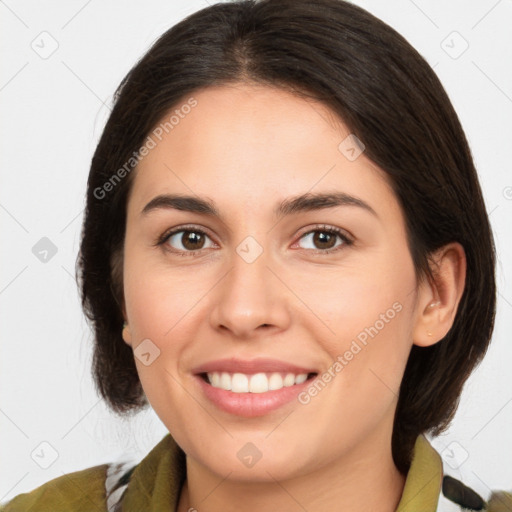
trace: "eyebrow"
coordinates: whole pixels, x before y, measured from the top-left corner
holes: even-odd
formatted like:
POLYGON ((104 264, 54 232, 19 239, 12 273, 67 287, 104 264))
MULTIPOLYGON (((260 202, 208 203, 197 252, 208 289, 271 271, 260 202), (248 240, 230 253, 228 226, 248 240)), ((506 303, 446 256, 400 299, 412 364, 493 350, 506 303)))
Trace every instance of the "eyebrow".
MULTIPOLYGON (((378 218, 377 214, 371 206, 359 198, 347 194, 342 192, 333 192, 331 193, 307 193, 286 199, 279 203, 274 207, 273 214, 279 218, 297 213, 332 208, 342 206, 355 206, 363 209, 367 211, 378 218)), ((155 197, 141 210, 141 215, 146 215, 152 211, 160 209, 172 209, 202 214, 218 218, 224 221, 223 217, 211 199, 193 196, 174 194, 163 194, 155 197)))

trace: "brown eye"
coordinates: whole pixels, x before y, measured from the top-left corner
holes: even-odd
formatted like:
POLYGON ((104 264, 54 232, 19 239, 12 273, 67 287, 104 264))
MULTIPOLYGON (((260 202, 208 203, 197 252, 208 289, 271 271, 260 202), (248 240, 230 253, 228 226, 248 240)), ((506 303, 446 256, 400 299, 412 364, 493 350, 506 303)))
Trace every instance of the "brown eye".
POLYGON ((311 247, 303 247, 303 248, 316 250, 320 252, 326 252, 326 253, 337 250, 343 246, 350 245, 352 242, 339 230, 335 228, 319 228, 303 234, 300 240, 307 240, 311 247))
POLYGON ((208 235, 201 230, 197 229, 179 229, 167 234, 162 242, 171 246, 171 252, 177 252, 192 253, 195 251, 201 250, 205 248, 213 246, 213 244, 209 246, 205 245, 210 238, 208 235))
POLYGON ((314 245, 322 249, 329 249, 335 247, 337 235, 323 231, 318 231, 314 233, 312 241, 314 245))

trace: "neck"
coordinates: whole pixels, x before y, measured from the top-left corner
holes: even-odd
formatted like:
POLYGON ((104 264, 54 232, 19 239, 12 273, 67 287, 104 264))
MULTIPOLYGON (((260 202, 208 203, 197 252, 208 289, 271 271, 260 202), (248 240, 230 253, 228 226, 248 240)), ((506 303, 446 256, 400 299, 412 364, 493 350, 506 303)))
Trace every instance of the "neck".
POLYGON ((385 437, 381 434, 371 439, 366 438, 360 445, 338 460, 315 471, 302 476, 280 481, 271 478, 266 482, 256 482, 236 481, 214 473, 187 456, 187 479, 183 486, 177 512, 229 512, 233 511, 258 512, 265 510, 322 512, 326 510, 390 512, 396 511, 405 483, 405 476, 398 471, 392 459, 390 435, 385 437))

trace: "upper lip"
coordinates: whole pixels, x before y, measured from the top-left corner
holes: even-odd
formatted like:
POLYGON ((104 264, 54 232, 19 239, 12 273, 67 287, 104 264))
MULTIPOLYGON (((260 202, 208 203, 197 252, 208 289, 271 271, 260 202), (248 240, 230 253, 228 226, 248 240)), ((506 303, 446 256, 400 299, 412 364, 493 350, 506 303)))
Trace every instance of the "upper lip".
POLYGON ((316 373, 316 370, 302 366, 295 365, 281 360, 266 358, 257 358, 249 360, 245 360, 236 358, 226 358, 207 362, 193 369, 193 373, 197 374, 215 372, 240 373, 250 374, 268 372, 281 372, 299 374, 303 374, 316 373))

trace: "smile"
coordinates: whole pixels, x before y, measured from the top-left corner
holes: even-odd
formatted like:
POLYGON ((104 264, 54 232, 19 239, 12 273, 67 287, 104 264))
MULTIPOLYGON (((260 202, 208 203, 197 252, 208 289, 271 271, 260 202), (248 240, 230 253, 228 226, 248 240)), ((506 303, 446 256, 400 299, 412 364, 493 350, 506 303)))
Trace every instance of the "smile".
POLYGON ((235 393, 264 393, 270 391, 280 390, 284 387, 290 387, 305 382, 313 374, 302 373, 298 374, 279 372, 266 373, 262 372, 250 375, 242 373, 214 372, 208 372, 206 376, 208 383, 214 387, 235 393))
POLYGON ((298 395, 308 387, 318 374, 314 373, 302 373, 298 374, 274 372, 268 374, 262 372, 254 374, 219 372, 209 372, 194 375, 195 382, 200 387, 200 392, 207 402, 212 405, 218 410, 236 416, 250 418, 266 415, 290 403, 299 404, 298 395))

